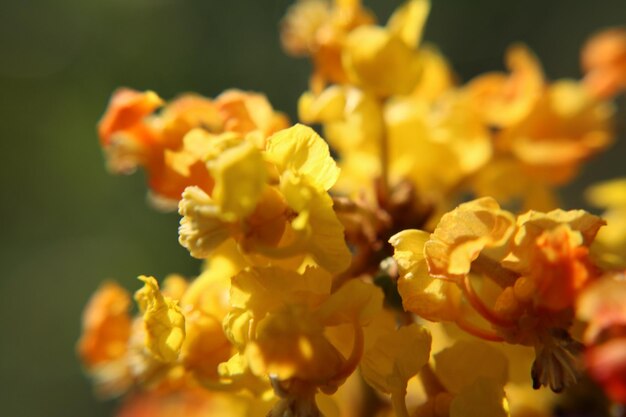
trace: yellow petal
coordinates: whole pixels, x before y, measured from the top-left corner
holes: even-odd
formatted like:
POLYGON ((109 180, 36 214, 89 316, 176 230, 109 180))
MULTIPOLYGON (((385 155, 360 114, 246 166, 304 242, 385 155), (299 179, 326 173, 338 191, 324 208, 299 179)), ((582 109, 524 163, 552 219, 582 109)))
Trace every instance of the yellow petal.
POLYGON ((626 178, 620 178, 593 185, 587 190, 585 194, 587 200, 595 206, 604 208, 619 207, 626 207, 626 178))
POLYGON ((530 260, 530 253, 533 249, 536 239, 545 232, 556 228, 562 225, 574 232, 580 232, 582 239, 582 244, 588 246, 592 243, 596 235, 601 227, 606 224, 604 220, 583 210, 572 210, 566 211, 559 209, 545 213, 534 211, 529 211, 519 216, 517 220, 517 230, 514 236, 511 251, 503 261, 502 264, 506 267, 519 272, 527 272, 531 269, 530 260))
POLYGON ((381 289, 371 284, 368 284, 357 279, 352 279, 345 284, 332 294, 330 298, 321 306, 317 312, 317 317, 328 326, 332 326, 347 323, 358 323, 361 325, 367 325, 382 309, 384 296, 381 289))
POLYGON ((324 335, 323 327, 307 310, 297 306, 287 306, 286 308, 269 315, 260 322, 257 328, 256 337, 246 348, 246 356, 253 372, 258 375, 272 375, 281 380, 295 378, 320 384, 333 378, 340 370, 344 362, 343 357, 324 335))
POLYGON ((162 295, 157 282, 153 277, 141 276, 138 278, 144 282, 144 287, 136 292, 135 298, 143 315, 144 324, 146 333, 145 342, 148 351, 158 360, 164 362, 171 362, 177 359, 185 337, 185 319, 177 303, 169 298, 162 295))
POLYGON ((412 93, 412 95, 428 102, 433 102, 450 90, 456 85, 456 77, 448 61, 437 48, 429 44, 421 47, 418 51, 421 70, 419 79, 415 89, 412 93))
POLYGON ((346 102, 346 95, 343 88, 335 85, 334 85, 321 92, 318 96, 309 91, 302 94, 298 102, 298 112, 300 120, 305 123, 326 123, 340 119, 343 115, 346 102))
POLYGON ((383 28, 374 26, 361 26, 350 32, 346 39, 342 55, 342 61, 351 82, 367 91, 371 91, 380 96, 387 96, 397 94, 407 94, 414 88, 419 76, 419 61, 414 50, 398 37, 383 28))
POLYGON ((402 298, 404 309, 429 320, 438 321, 452 321, 458 313, 458 306, 461 294, 456 284, 443 280, 434 278, 429 275, 427 266, 424 256, 424 246, 430 237, 429 233, 417 230, 405 230, 391 237, 389 242, 394 248, 394 258, 399 266, 400 276, 397 284, 399 293, 402 298))
POLYGON ((434 371, 447 390, 453 393, 458 393, 475 382, 480 378, 487 378, 497 382, 501 388, 508 381, 508 362, 505 356, 497 349, 483 342, 473 341, 458 341, 454 345, 439 352, 434 357, 435 366, 434 371))
POLYGON ((253 212, 260 198, 266 184, 267 172, 265 164, 260 151, 246 140, 237 146, 227 149, 217 158, 208 164, 210 170, 216 181, 213 193, 213 199, 220 209, 221 215, 225 220, 232 221, 240 219, 253 212))
POLYGON ((406 45, 415 49, 420 42, 422 34, 430 9, 430 2, 427 0, 409 0, 395 11, 388 21, 387 28, 406 43, 406 45))
POLYGON ((473 417, 478 416, 501 417, 506 417, 510 416, 508 402, 505 396, 503 385, 493 380, 484 378, 481 378, 455 396, 450 405, 450 417, 473 417))
POLYGON ((294 230, 305 240, 303 249, 311 254, 317 264, 332 273, 337 273, 346 269, 351 261, 351 254, 345 241, 344 228, 333 209, 333 202, 328 193, 310 185, 307 179, 286 173, 281 179, 281 190, 288 204, 298 215, 291 223, 294 230))
POLYGON ((230 302, 233 307, 250 311, 257 317, 262 317, 268 312, 279 306, 288 303, 301 303, 306 304, 314 301, 315 295, 324 296, 330 292, 331 276, 318 268, 307 268, 303 275, 277 267, 268 267, 266 268, 247 268, 232 278, 231 297, 230 302))
POLYGON ((393 333, 380 337, 373 347, 366 352, 361 363, 361 372, 366 382, 378 390, 385 393, 404 393, 409 379, 418 373, 428 361, 430 353, 431 336, 425 329, 416 324, 401 328, 393 333))
POLYGON ((280 172, 291 171, 307 178, 311 184, 324 190, 330 189, 335 183, 339 175, 339 169, 332 158, 327 144, 314 130, 299 123, 290 128, 280 131, 269 138, 266 152, 271 161, 275 163, 280 172))
POLYGON ((419 263, 424 261, 424 246, 430 237, 429 233, 419 230, 405 230, 396 234, 389 239, 389 243, 394 247, 394 258, 398 264, 399 267, 402 274, 410 273, 413 269, 417 267, 419 263))

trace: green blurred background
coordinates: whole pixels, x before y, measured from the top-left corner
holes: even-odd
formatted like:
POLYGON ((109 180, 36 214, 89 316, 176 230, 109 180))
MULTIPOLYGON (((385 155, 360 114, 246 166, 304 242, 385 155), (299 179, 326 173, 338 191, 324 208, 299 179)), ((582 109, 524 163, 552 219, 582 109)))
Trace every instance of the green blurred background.
MULTIPOLYGON (((96 401, 75 357, 74 346, 79 335, 81 308, 103 278, 117 278, 130 289, 139 287, 134 277, 145 272, 161 278, 171 271, 194 275, 199 265, 177 243, 177 214, 159 214, 146 206, 143 174, 126 177, 109 176, 105 171, 94 128, 113 90, 120 86, 154 90, 167 99, 181 92, 194 91, 213 97, 230 86, 265 92, 275 107, 294 116, 296 100, 307 85, 309 63, 284 56, 280 49, 277 28, 290 0, 22 0, 0 2, 0 177, 2 193, 0 259, 0 415, 11 417, 75 417, 112 415, 116 403, 96 401)), ((539 0, 517 1, 489 0, 435 0, 425 37, 440 46, 464 81, 486 70, 501 69, 504 47, 515 41, 524 41, 536 51, 550 77, 578 77, 578 48, 589 34, 602 27, 626 24, 625 0, 539 0)), ((568 206, 581 205, 580 190, 595 180, 625 175, 626 146, 623 141, 588 165, 579 180, 563 192, 568 206)), ((384 20, 401 1, 397 0, 366 1, 384 20)), ((625 100, 619 99, 620 136, 624 136, 625 100)))

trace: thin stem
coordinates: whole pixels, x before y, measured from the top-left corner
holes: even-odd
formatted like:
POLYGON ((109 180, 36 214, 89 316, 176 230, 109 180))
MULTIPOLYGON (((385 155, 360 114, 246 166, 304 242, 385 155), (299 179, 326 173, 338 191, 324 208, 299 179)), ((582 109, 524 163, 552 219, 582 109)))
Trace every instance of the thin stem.
POLYGON ((392 393, 391 396, 392 403, 395 413, 397 417, 409 417, 409 415, 405 400, 406 390, 402 391, 397 391, 392 393))
POLYGON ((463 280, 462 284, 462 288, 467 299, 471 306, 484 318, 492 324, 503 327, 514 327, 515 323, 499 316, 487 306, 483 302, 475 291, 471 284, 469 273, 463 280))
POLYGON ((480 328, 469 322, 459 317, 455 322, 457 326, 466 332, 471 334, 477 337, 487 341, 499 342, 503 342, 504 340, 502 337, 491 331, 484 329, 480 328))
POLYGON ((381 194, 384 196, 385 200, 389 197, 389 143, 387 134, 384 130, 381 135, 380 146, 381 177, 380 184, 381 190, 381 194))
POLYGON ((355 213, 359 211, 359 206, 353 200, 348 197, 344 196, 332 196, 333 204, 333 208, 335 212, 344 213, 355 213))

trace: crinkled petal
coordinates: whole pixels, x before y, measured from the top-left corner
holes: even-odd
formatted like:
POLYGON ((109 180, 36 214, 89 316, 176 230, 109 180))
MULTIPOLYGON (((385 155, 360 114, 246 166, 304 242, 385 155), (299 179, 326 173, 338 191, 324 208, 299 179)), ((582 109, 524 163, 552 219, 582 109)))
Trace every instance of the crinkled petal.
POLYGON ((140 276, 139 279, 144 282, 144 287, 136 292, 135 298, 143 315, 145 330, 145 345, 149 352, 158 360, 164 362, 171 362, 177 359, 185 337, 185 319, 176 301, 162 295, 157 282, 153 277, 140 276))
POLYGON ((471 262, 477 258, 484 249, 501 247, 505 245, 514 231, 515 221, 512 214, 501 209, 494 199, 486 197, 462 204, 452 211, 444 215, 431 237, 425 245, 425 255, 431 275, 448 277, 454 279, 465 276, 470 270, 471 262))

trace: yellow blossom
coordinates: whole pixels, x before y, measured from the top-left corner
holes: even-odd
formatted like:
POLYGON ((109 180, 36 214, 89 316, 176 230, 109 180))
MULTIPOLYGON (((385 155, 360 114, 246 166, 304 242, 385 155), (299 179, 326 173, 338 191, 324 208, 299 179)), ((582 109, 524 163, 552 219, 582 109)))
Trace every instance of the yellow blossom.
POLYGON ((429 9, 429 3, 424 0, 410 0, 390 17, 387 28, 375 26, 361 26, 348 33, 342 52, 342 62, 351 83, 363 89, 384 97, 395 94, 408 94, 415 86, 419 76, 419 57, 415 50, 429 9))
POLYGON ((246 362, 254 374, 271 376, 288 395, 298 397, 319 389, 328 393, 334 392, 356 368, 363 349, 363 326, 367 325, 379 313, 382 303, 382 294, 374 286, 357 281, 347 283, 337 291, 330 295, 330 277, 318 268, 309 268, 301 275, 278 267, 246 269, 233 278, 232 298, 235 308, 224 321, 228 334, 245 354, 246 362), (353 333, 352 352, 345 358, 324 329, 349 323, 353 333))

